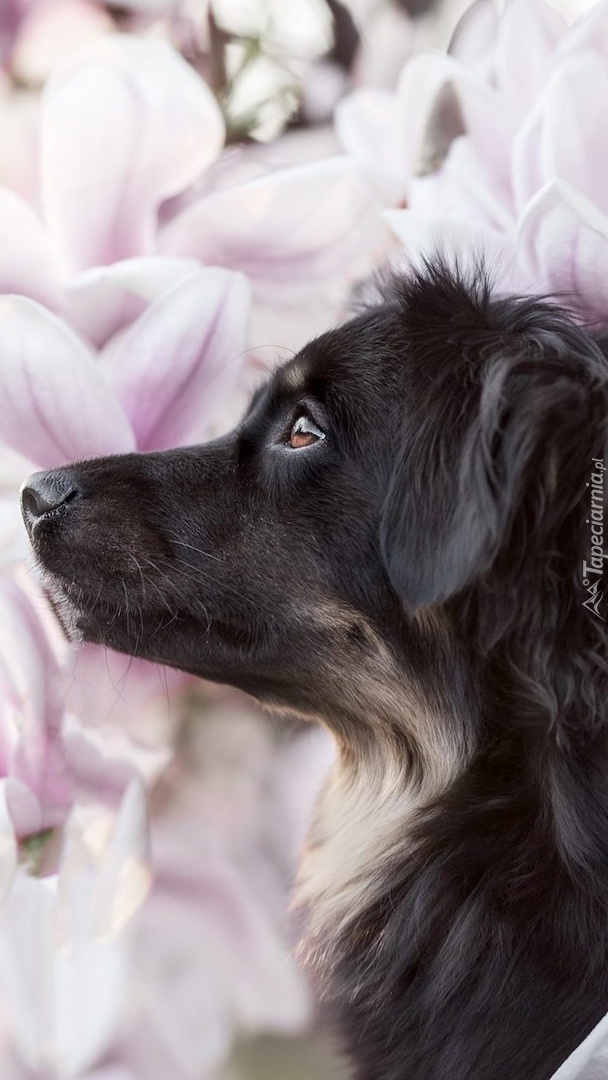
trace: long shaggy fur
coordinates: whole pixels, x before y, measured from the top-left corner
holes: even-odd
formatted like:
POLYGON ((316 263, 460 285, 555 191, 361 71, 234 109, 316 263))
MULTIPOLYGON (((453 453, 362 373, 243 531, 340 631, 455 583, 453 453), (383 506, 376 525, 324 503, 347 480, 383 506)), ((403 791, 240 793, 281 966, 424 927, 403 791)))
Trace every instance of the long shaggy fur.
POLYGON ((207 446, 89 462, 33 478, 23 497, 25 517, 51 600, 70 633, 243 688, 272 707, 286 708, 327 724, 337 740, 338 761, 320 803, 301 871, 298 897, 310 916, 307 954, 334 1009, 357 1080, 546 1080, 608 1009, 608 607, 603 532, 608 484, 608 366, 604 345, 549 302, 496 296, 482 273, 472 282, 436 263, 421 274, 390 279, 375 307, 307 346, 259 392, 239 429, 207 446), (304 414, 324 436, 303 449, 292 447, 293 422, 304 414), (126 588, 133 616, 122 608, 126 588))

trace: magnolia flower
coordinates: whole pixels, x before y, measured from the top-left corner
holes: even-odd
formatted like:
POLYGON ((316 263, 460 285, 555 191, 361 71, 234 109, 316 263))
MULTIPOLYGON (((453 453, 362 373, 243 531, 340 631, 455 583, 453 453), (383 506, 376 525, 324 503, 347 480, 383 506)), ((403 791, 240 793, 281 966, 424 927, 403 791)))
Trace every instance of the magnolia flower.
MULTIPOLYGON (((79 333, 88 333, 78 310, 85 301, 89 309, 101 307, 111 326, 105 329, 101 316, 92 312, 95 345, 125 318, 125 302, 141 306, 144 298, 183 271, 183 258, 242 271, 248 275, 257 307, 273 310, 297 294, 301 324, 307 320, 305 301, 326 291, 319 285, 352 275, 369 265, 369 242, 379 236, 379 217, 360 168, 343 157, 259 175, 251 181, 231 182, 229 169, 218 170, 205 182, 204 171, 216 161, 224 140, 223 122, 214 97, 199 76, 164 42, 113 35, 72 58, 46 85, 41 113, 39 191, 35 207, 28 207, 13 193, 0 194, 0 290, 25 293, 71 320, 79 333), (172 260, 168 263, 122 267, 122 261, 159 256, 172 260)), ((288 346, 318 328, 313 322, 282 344, 288 346)), ((335 318, 335 308, 325 314, 325 324, 335 318)))
MULTIPOLYGON (((608 260, 608 204, 602 172, 607 80, 605 46, 608 6, 605 1, 571 27, 545 0, 512 0, 496 23, 490 51, 486 47, 493 18, 487 4, 481 3, 456 39, 455 55, 419 54, 404 70, 396 96, 383 112, 381 101, 362 92, 345 105, 338 119, 342 142, 361 160, 370 144, 377 148, 391 129, 396 135, 386 162, 388 178, 380 195, 389 203, 407 202, 407 209, 387 212, 387 220, 413 262, 437 246, 461 259, 481 253, 507 284, 518 289, 558 294, 585 320, 605 318, 604 282, 608 260)), ((377 177, 383 162, 367 160, 377 177)))
POLYGON ((301 1030, 310 1021, 311 997, 286 950, 286 903, 294 853, 294 835, 276 819, 283 816, 283 804, 277 800, 275 781, 280 761, 273 734, 267 724, 237 703, 214 707, 191 719, 178 744, 177 756, 153 800, 153 840, 155 856, 155 887, 134 924, 135 963, 141 979, 142 1009, 139 1023, 147 1020, 181 1067, 193 1076, 225 1059, 236 1031, 255 1033, 266 1030, 289 1033, 301 1030))
MULTIPOLYGON (((15 851, 10 839, 11 832, 18 839, 51 827, 63 821, 71 802, 71 780, 66 765, 62 731, 63 704, 59 665, 31 603, 16 584, 0 578, 0 777, 0 789, 3 807, 6 850, 14 861, 15 851)), ((9 865, 3 878, 14 868, 9 865)))
POLYGON ((122 1031, 128 1002, 128 944, 125 927, 145 897, 149 884, 145 801, 137 783, 130 785, 116 814, 110 815, 97 808, 93 814, 74 809, 68 820, 57 872, 43 877, 19 868, 0 920, 0 983, 4 992, 1 1004, 6 1055, 13 1058, 16 1075, 78 1077, 98 1062, 122 1031))

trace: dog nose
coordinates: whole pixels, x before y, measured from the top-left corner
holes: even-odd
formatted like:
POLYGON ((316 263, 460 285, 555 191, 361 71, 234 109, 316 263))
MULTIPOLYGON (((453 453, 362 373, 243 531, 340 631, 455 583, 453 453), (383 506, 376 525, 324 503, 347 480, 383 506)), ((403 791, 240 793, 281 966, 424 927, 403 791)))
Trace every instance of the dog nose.
POLYGON ((21 488, 21 505, 23 518, 27 529, 30 536, 36 523, 48 514, 71 501, 79 494, 79 489, 74 477, 67 469, 55 472, 37 472, 30 476, 21 488))

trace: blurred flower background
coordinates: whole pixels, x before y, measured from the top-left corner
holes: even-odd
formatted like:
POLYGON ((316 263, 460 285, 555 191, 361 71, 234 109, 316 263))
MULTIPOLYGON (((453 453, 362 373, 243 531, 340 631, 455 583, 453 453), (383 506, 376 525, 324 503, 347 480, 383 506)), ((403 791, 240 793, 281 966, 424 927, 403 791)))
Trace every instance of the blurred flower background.
POLYGON ((290 719, 268 718, 238 694, 95 647, 69 648, 59 633, 31 574, 16 494, 30 471, 101 453, 157 449, 204 440, 232 426, 252 390, 283 357, 347 314, 349 297, 385 259, 414 263, 438 245, 462 263, 483 253, 499 283, 523 291, 559 292, 583 321, 606 320, 608 262, 608 3, 589 0, 435 0, 38 0, 0 0, 0 1076, 5 1080, 318 1080, 340 1074, 316 1032, 321 1009, 293 957, 301 926, 289 909, 290 888, 317 792, 332 762, 329 736, 290 719))

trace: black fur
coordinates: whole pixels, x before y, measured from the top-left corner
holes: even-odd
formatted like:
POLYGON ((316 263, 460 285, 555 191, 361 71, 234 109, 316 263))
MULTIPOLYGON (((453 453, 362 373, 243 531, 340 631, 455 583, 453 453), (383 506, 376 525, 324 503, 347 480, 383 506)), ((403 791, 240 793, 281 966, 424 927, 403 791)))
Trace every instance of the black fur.
POLYGON ((403 686, 421 686, 430 714, 469 750, 452 782, 420 807, 398 850, 378 863, 367 900, 349 918, 324 929, 329 989, 358 1080, 546 1080, 608 1009, 608 652, 602 568, 584 578, 583 561, 590 562, 591 524, 607 506, 601 464, 607 465, 608 365, 600 343, 547 302, 494 297, 482 275, 473 284, 437 265, 421 275, 389 282, 379 305, 310 344, 260 391, 237 431, 204 447, 96 460, 32 479, 23 510, 51 600, 69 633, 246 689, 265 702, 322 717, 336 734, 343 759, 360 770, 380 742, 402 761, 404 785, 421 786, 426 763, 414 721, 379 704, 374 718, 348 686, 380 671, 378 642, 392 656, 403 686), (294 420, 303 411, 327 437, 303 450, 286 443, 294 420), (596 580, 595 607, 583 606, 596 580))

